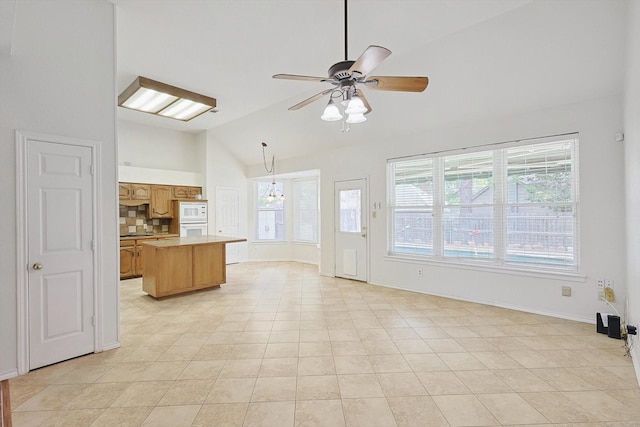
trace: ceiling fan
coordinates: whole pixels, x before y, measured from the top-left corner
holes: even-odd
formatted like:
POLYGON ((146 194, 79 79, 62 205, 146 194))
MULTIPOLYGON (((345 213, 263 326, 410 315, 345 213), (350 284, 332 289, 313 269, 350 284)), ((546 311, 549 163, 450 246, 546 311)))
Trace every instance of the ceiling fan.
POLYGON ((289 74, 277 74, 272 77, 276 79, 281 79, 320 82, 327 82, 333 86, 289 108, 289 110, 297 110, 331 93, 328 104, 321 118, 327 121, 335 121, 344 118, 332 99, 340 97, 345 108, 345 113, 349 117, 345 120, 347 127, 342 130, 348 132, 348 123, 362 123, 367 119, 363 116, 372 110, 359 86, 371 89, 387 91, 422 92, 426 89, 429 81, 428 77, 384 76, 367 76, 392 53, 389 49, 371 44, 355 61, 348 60, 347 19, 347 13, 348 9, 347 0, 344 0, 345 32, 345 60, 335 63, 329 68, 327 77, 319 77, 289 74))

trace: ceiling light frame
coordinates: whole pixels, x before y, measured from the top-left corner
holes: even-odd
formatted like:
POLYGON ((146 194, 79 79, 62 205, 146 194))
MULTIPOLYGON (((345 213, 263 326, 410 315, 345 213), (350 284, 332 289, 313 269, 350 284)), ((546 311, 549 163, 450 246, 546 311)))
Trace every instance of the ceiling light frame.
POLYGON ((216 99, 144 77, 139 76, 118 96, 118 106, 130 109, 186 122, 214 109, 217 105, 216 99), (142 103, 144 95, 151 99, 149 103, 142 103))

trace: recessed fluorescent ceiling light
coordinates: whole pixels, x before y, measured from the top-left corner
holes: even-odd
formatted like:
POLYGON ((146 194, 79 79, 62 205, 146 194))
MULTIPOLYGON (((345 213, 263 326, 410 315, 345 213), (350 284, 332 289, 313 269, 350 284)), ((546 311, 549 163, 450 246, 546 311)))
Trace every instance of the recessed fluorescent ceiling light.
POLYGON ((118 102, 119 106, 184 121, 188 121, 216 107, 216 99, 192 92, 140 76, 136 78, 132 84, 119 95, 118 102))

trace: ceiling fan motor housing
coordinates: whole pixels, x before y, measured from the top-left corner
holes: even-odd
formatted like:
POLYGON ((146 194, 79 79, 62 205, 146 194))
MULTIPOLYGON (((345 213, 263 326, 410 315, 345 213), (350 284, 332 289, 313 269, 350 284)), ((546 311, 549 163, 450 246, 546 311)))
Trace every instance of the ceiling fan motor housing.
POLYGON ((355 62, 355 61, 348 60, 346 61, 342 61, 337 63, 333 65, 329 68, 328 73, 329 77, 338 80, 342 80, 351 78, 351 73, 348 71, 355 62))

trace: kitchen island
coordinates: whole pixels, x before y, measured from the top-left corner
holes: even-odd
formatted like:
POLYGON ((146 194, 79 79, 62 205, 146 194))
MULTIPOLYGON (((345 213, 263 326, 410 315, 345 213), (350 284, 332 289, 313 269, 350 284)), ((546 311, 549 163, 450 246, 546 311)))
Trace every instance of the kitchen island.
POLYGON ((144 241, 143 282, 143 291, 156 298, 219 286, 226 282, 226 244, 247 241, 241 238, 208 235, 195 237, 183 237, 153 241, 144 241))

